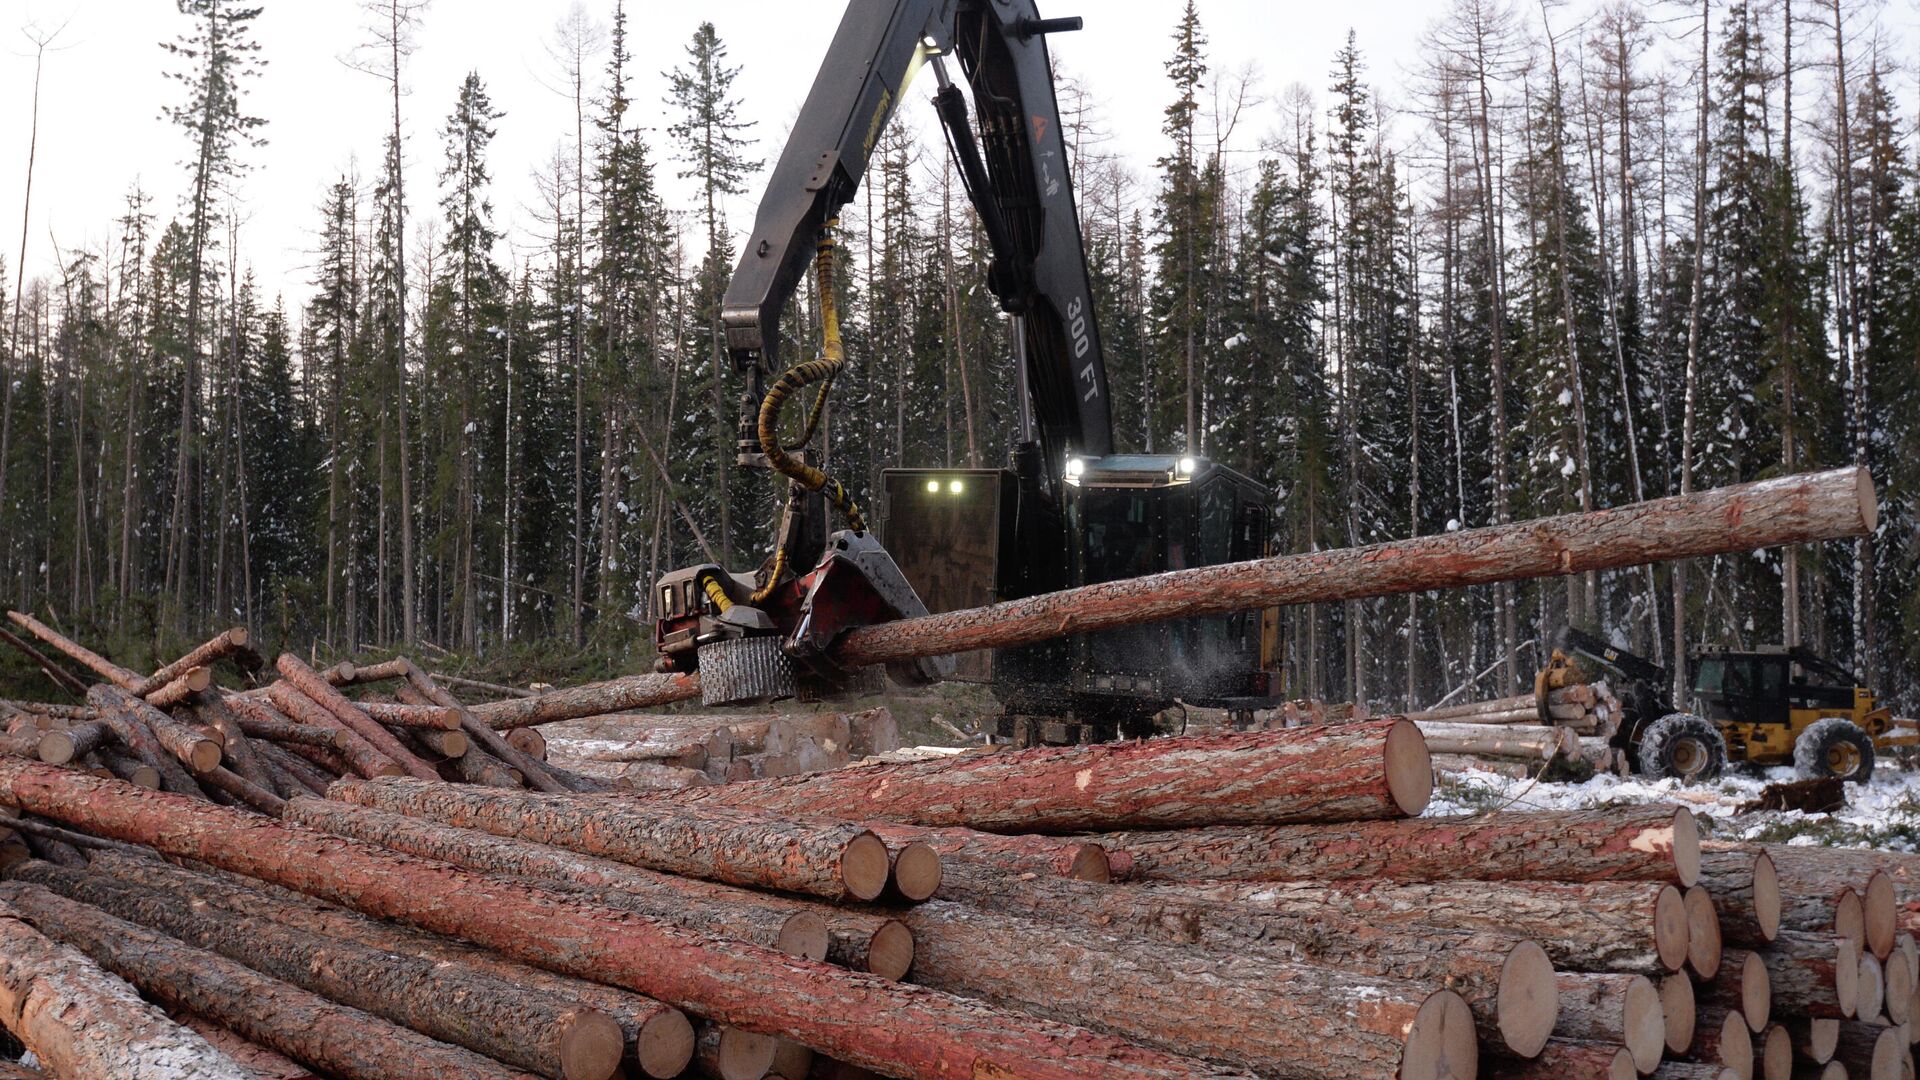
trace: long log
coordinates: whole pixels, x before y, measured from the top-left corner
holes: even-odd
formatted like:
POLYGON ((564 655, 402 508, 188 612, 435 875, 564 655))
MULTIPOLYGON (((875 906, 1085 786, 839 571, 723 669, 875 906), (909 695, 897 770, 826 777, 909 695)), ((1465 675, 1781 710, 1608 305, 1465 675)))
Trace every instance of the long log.
POLYGON ((1638 1073, 1651 1074, 1663 1059, 1666 1046, 1666 1027, 1659 993, 1652 982, 1639 975, 1562 973, 1557 978, 1559 1014, 1554 1030, 1555 1037, 1624 1046, 1630 1053, 1638 1073))
POLYGON ((1571 729, 1524 725, 1473 725, 1446 723, 1421 722, 1417 725, 1425 737, 1430 751, 1437 753, 1457 753, 1543 761, 1576 754, 1578 749, 1577 737, 1571 729))
POLYGON ((383 755, 399 765, 409 776, 430 781, 438 781, 438 774, 427 764, 406 748, 394 735, 372 719, 355 703, 346 698, 309 666, 291 653, 281 653, 275 664, 283 678, 347 727, 363 738, 383 755))
POLYGON ((886 888, 891 864, 885 843, 868 830, 845 822, 796 820, 732 807, 624 805, 608 801, 462 785, 424 784, 401 777, 374 781, 341 780, 328 791, 331 799, 568 849, 675 874, 731 884, 795 892, 835 900, 875 900, 886 888))
POLYGON ((529 1074, 512 1070, 470 1051, 442 1043, 366 1013, 255 972, 245 966, 33 886, 4 884, 0 889, 45 934, 73 946, 170 1009, 191 1011, 214 1021, 253 1041, 346 1080, 442 1080, 453 1075, 481 1080, 530 1080, 529 1074))
POLYGON ((18 650, 37 666, 58 687, 77 697, 84 697, 86 684, 56 664, 28 642, 0 626, 0 640, 18 650))
MULTIPOLYGON (((330 711, 308 697, 296 686, 286 681, 276 681, 265 688, 273 705, 296 722, 336 733, 346 741, 337 751, 354 773, 367 778, 406 774, 406 769, 371 743, 354 728, 341 721, 330 711)), ((313 744, 304 749, 325 749, 313 744)))
MULTIPOLYGON (((502 837, 329 800, 299 799, 291 801, 286 819, 320 830, 482 872, 540 879, 541 883, 600 894, 600 901, 690 929, 704 930, 785 953, 818 959, 831 954, 833 933, 828 920, 846 923, 843 934, 899 948, 897 923, 884 916, 837 911, 816 904, 665 874, 547 845, 502 837), (824 938, 817 946, 806 944, 824 938)), ((893 978, 905 973, 907 964, 896 962, 883 972, 893 978)), ((912 959, 910 937, 903 960, 912 959)))
POLYGON ((894 850, 913 843, 925 844, 941 855, 943 869, 966 863, 1003 875, 1034 874, 1105 883, 1114 879, 1107 851, 1100 844, 1080 839, 1032 835, 1005 835, 960 828, 932 828, 877 822, 862 822, 894 850))
POLYGON ((1097 1073, 1118 1078, 1218 1077, 1220 1069, 1058 1024, 672 927, 619 911, 560 897, 518 881, 505 882, 192 800, 148 792, 41 764, 0 760, 0 800, 108 837, 150 846, 164 854, 196 860, 433 932, 450 934, 544 968, 632 989, 699 1015, 804 1043, 834 1058, 912 1080, 989 1074, 998 1069, 1045 1080, 1097 1073), (881 1017, 891 1038, 873 1038, 881 1017))
POLYGON ((0 905, 0 1021, 54 1074, 67 1080, 251 1080, 252 1075, 144 1000, 125 982, 102 970, 78 950, 50 940, 10 907, 0 905))
POLYGON ((111 661, 61 634, 32 616, 22 612, 8 610, 8 618, 48 645, 63 653, 120 689, 131 690, 141 684, 145 677, 111 661))
POLYGON ((87 756, 111 742, 114 737, 111 726, 104 721, 92 721, 61 730, 46 731, 39 740, 35 750, 39 759, 50 764, 65 764, 87 756))
POLYGON ((1768 948, 1757 953, 1767 967, 1775 1010, 1779 1015, 1833 1019, 1851 1019, 1857 1014, 1859 999, 1858 979, 1861 953, 1856 942, 1834 936, 1784 932, 1768 948))
POLYGON ((382 724, 453 732, 461 727, 459 710, 436 705, 414 705, 363 701, 355 704, 374 720, 382 724))
POLYGON ((1150 886, 1174 895, 1210 902, 1236 901, 1272 911, 1330 911, 1383 925, 1426 926, 1523 936, 1539 941, 1558 966, 1580 971, 1633 973, 1654 976, 1680 970, 1688 958, 1689 930, 1683 895, 1675 887, 1656 883, 1443 882, 1420 884, 1353 881, 1329 883, 1218 883, 1150 886))
POLYGON ((1763 1032, 1771 1023, 1773 998, 1770 974, 1762 954, 1742 949, 1726 950, 1721 968, 1714 978, 1702 982, 1699 998, 1725 1008, 1739 1010, 1756 1034, 1763 1032))
POLYGON ((573 1000, 525 988, 463 964, 431 960, 301 931, 268 918, 205 904, 100 875, 29 862, 10 869, 10 876, 236 961, 260 973, 405 1026, 426 1035, 557 1080, 607 1080, 617 1068, 622 1052, 623 1034, 610 1018, 573 1000))
POLYGON ((1887 872, 1889 867, 1898 868, 1899 864, 1879 851, 1771 844, 1763 848, 1773 860, 1784 888, 1814 895, 1837 895, 1843 887, 1851 887, 1860 897, 1863 944, 1876 958, 1884 960, 1894 946, 1897 929, 1897 907, 1894 877, 1887 872))
POLYGON ((479 948, 341 910, 295 894, 228 875, 198 873, 152 859, 110 854, 95 858, 91 871, 169 895, 183 907, 197 902, 242 915, 262 917, 303 932, 476 971, 555 1000, 570 1000, 599 1011, 619 1025, 630 1057, 645 1077, 675 1077, 685 1068, 691 1051, 692 1029, 683 1012, 634 993, 551 972, 503 958, 479 948))
POLYGON ((999 752, 915 763, 866 766, 810 775, 686 790, 654 797, 677 804, 749 806, 784 814, 806 814, 1023 833, 1061 832, 1119 828, 1357 820, 1418 815, 1431 796, 1432 776, 1424 741, 1412 723, 1393 719, 1318 729, 1184 737, 1100 745, 999 752))
POLYGON ((1754 1035, 1746 1021, 1737 1011, 1702 1003, 1700 1007, 1694 1042, 1685 1055, 1692 1061, 1734 1069, 1741 1080, 1752 1080, 1754 1069, 1754 1035))
POLYGON ((1617 1043, 1600 1043, 1555 1038, 1534 1059, 1521 1061, 1495 1060, 1489 1075, 1505 1080, 1636 1080, 1638 1074, 1630 1051, 1617 1043))
POLYGON ((297 743, 337 750, 343 750, 349 741, 347 733, 340 729, 295 722, 278 712, 266 702, 236 695, 224 699, 241 731, 251 737, 278 742, 297 743))
MULTIPOLYGON (((1282 963, 1323 965, 1373 977, 1436 983, 1461 992, 1490 1041, 1524 1057, 1537 1052, 1554 1029, 1555 1012, 1552 963, 1539 945, 1510 933, 1409 924, 1368 918, 1317 898, 1298 905, 1189 897, 1176 888, 1138 885, 1106 885, 1047 877, 1018 877, 990 872, 974 874, 962 870, 949 876, 942 896, 994 915, 1048 921, 1071 929, 1092 928, 1117 937, 1228 954, 1260 955, 1282 963)), ((911 930, 918 924, 904 912, 901 917, 911 930)))
POLYGON ((916 939, 916 982, 1060 1020, 1071 1017, 1139 1042, 1180 1049, 1289 1080, 1383 1076, 1432 1075, 1433 1063, 1414 1051, 1424 1037, 1443 1033, 1452 1075, 1473 1075, 1475 1035, 1471 1015, 1459 996, 1430 984, 1365 976, 1310 965, 1269 962, 1250 956, 1159 946, 998 914, 988 915, 964 905, 936 900, 901 913, 916 939), (1422 1031, 1437 1024, 1442 1032, 1422 1031))
POLYGON ((411 694, 417 694, 422 703, 433 703, 458 710, 461 720, 461 729, 487 754, 519 772, 529 786, 539 791, 557 792, 575 789, 542 762, 525 753, 478 719, 444 687, 435 683, 408 659, 405 664, 406 681, 397 691, 402 701, 413 701, 411 694))
POLYGON ((138 696, 146 697, 194 668, 209 668, 217 661, 249 651, 250 633, 246 628, 236 626, 195 648, 180 658, 164 666, 129 689, 138 696))
POLYGON ((1312 826, 1220 827, 1168 832, 1125 832, 1088 836, 1127 863, 1130 880, 1301 880, 1381 879, 1411 881, 1459 880, 1652 881, 1688 886, 1699 880, 1700 844, 1697 823, 1689 811, 1667 805, 1587 811, 1495 814, 1312 826))
POLYGON ((192 714, 200 723, 218 734, 225 760, 238 775, 261 788, 284 796, 288 793, 279 790, 274 773, 259 757, 249 737, 242 731, 230 710, 218 698, 208 697, 191 706, 192 714))

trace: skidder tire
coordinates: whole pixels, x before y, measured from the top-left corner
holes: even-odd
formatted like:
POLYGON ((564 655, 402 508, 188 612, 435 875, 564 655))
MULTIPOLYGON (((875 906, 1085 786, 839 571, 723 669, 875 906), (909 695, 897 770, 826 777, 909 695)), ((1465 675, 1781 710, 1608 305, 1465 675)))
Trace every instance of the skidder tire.
POLYGON ((1714 724, 1694 714, 1674 713, 1661 718, 1648 727, 1641 739, 1637 758, 1641 773, 1658 778, 1674 778, 1687 782, 1713 779, 1719 776, 1726 765, 1728 753, 1724 738, 1714 724))
POLYGON ((1796 774, 1803 779, 1837 778, 1846 781, 1865 783, 1870 780, 1875 764, 1875 752, 1872 741, 1865 731, 1851 721, 1837 717, 1830 717, 1815 722, 1803 731, 1795 742, 1794 759, 1796 774))

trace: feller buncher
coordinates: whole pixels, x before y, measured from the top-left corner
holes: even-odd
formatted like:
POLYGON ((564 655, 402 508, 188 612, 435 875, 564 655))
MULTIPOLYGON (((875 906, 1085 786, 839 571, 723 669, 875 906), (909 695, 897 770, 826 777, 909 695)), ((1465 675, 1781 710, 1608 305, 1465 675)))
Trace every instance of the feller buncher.
POLYGON ((1802 779, 1834 778, 1865 783, 1872 775, 1878 751, 1920 745, 1920 733, 1895 725, 1892 714, 1852 672, 1802 647, 1770 646, 1748 651, 1717 647, 1696 649, 1688 659, 1688 700, 1677 703, 1671 699, 1672 674, 1665 668, 1585 632, 1570 628, 1535 684, 1543 709, 1550 690, 1592 677, 1597 667, 1615 679, 1624 714, 1613 739, 1641 774, 1692 781, 1715 778, 1730 763, 1751 766, 1793 765, 1802 779))

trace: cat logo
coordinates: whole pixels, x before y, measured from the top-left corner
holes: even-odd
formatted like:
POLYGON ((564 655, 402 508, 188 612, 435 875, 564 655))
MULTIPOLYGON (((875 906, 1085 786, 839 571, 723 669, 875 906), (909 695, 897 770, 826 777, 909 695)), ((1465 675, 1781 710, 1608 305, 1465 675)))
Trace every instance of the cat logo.
POLYGON ((1048 122, 1047 118, 1040 116, 1033 116, 1031 119, 1034 131, 1034 140, 1038 142, 1045 140, 1048 122))

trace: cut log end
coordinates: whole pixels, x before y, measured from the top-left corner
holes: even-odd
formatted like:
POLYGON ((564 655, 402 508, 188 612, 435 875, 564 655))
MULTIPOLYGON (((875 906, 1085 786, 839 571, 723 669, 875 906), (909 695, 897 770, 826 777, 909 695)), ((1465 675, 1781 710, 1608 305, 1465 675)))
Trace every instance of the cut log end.
POLYGON ((938 890, 942 874, 940 856, 936 850, 923 842, 915 841, 905 845, 894 859, 892 874, 895 887, 906 900, 917 902, 931 898, 938 890))
POLYGON ((811 1049, 789 1040, 781 1040, 776 1049, 774 1064, 769 1076, 784 1080, 809 1080, 815 1055, 811 1049))
POLYGON ((1765 1080, 1791 1080, 1793 1069, 1793 1048, 1791 1036, 1782 1024, 1773 1024, 1768 1027, 1760 1040, 1758 1075, 1765 1080))
POLYGON ((1683 899, 1687 915, 1688 947, 1688 964, 1704 980, 1712 980, 1718 972, 1722 959, 1722 938, 1719 918, 1709 891, 1705 887, 1696 886, 1686 890, 1683 899))
POLYGON ((887 848, 877 835, 870 832, 861 832, 847 844, 840 861, 841 880, 849 896, 860 901, 876 900, 884 891, 890 877, 891 861, 887 848))
MULTIPOLYGON (((1809 1020, 1805 1040, 1800 1049, 1803 1055, 1817 1064, 1830 1063, 1837 1052, 1840 1028, 1840 1020, 1831 1018, 1818 1018, 1809 1020)), ((1845 1076, 1844 1065, 1840 1075, 1845 1076)))
POLYGON ((1454 991, 1439 991, 1426 999, 1417 1012, 1407 1034, 1398 1075, 1399 1080, 1453 1080, 1478 1075, 1478 1047, 1472 1013, 1465 999, 1454 991))
POLYGON ((1637 978, 1628 985, 1623 1006, 1623 1029, 1625 1047, 1631 1055, 1637 1072, 1643 1075, 1652 1073, 1665 1056, 1667 1035, 1661 995, 1652 982, 1644 978, 1637 978))
POLYGON ((1559 1002, 1553 966, 1545 950, 1535 942, 1525 940, 1511 951, 1503 965, 1496 998, 1496 1012, 1499 1031, 1507 1049, 1524 1058, 1536 1057, 1545 1046, 1558 1020, 1559 1002))
POLYGON ((1861 468, 1856 471, 1856 496, 1859 502, 1861 523, 1866 533, 1872 533, 1877 529, 1878 517, 1878 507, 1875 486, 1868 469, 1861 468))
POLYGON ((195 693, 207 690, 212 684, 212 669, 202 666, 192 668, 181 677, 186 689, 195 693))
POLYGON ((1771 857, 1762 851, 1756 857, 1753 870, 1752 905, 1756 922, 1764 940, 1771 942, 1777 938, 1780 928, 1782 909, 1781 894, 1777 870, 1771 857))
POLYGON ((1874 1042, 1868 1075, 1871 1080, 1906 1080, 1911 1077, 1912 1057, 1906 1034, 1900 1026, 1884 1028, 1874 1042))
POLYGON ((1853 888, 1845 888, 1835 900, 1834 933, 1850 940, 1864 949, 1866 944, 1864 906, 1859 894, 1853 888))
POLYGON ((1856 1011, 1857 1018, 1863 1021, 1873 1021, 1880 1018, 1885 1002, 1885 979, 1881 964, 1870 952, 1861 951, 1858 963, 1856 1011))
POLYGON ((1676 875, 1681 886, 1690 888, 1698 884, 1701 870, 1700 840, 1697 820, 1691 811, 1684 808, 1676 808, 1673 819, 1673 827, 1671 843, 1676 875))
POLYGON ((700 1049, 702 1069, 720 1080, 762 1080, 772 1068, 778 1040, 773 1037, 725 1026, 700 1049))
POLYGON ((1402 719, 1391 728, 1384 743, 1385 769, 1388 788, 1395 805, 1408 817, 1418 817, 1430 802, 1434 781, 1431 755, 1417 724, 1402 719))
POLYGON ((1745 1019, 1737 1010, 1730 1010, 1723 1019, 1719 1031, 1716 1049, 1717 1063, 1736 1071, 1738 1075, 1749 1080, 1753 1075, 1754 1053, 1754 1039, 1745 1019))
POLYGON ((37 749, 40 760, 48 764, 66 765, 76 757, 76 746, 74 737, 69 731, 48 731, 40 737, 37 749))
POLYGON ((1741 958, 1739 990, 1742 1011, 1751 1026, 1757 1033, 1769 1026, 1771 1014, 1771 979, 1767 968, 1758 955, 1746 952, 1741 958))
POLYGON ((1895 947, 1897 927, 1897 904, 1893 882, 1890 876, 1882 870, 1875 870, 1868 880, 1862 899, 1865 944, 1876 957, 1885 960, 1895 947))
POLYGON ((624 1035, 617 1023, 604 1013, 589 1009, 582 1009, 573 1013, 559 1040, 557 1048, 561 1072, 565 1080, 606 1080, 616 1072, 624 1051, 624 1035))
POLYGON ((196 775, 204 775, 220 765, 223 755, 221 747, 211 739, 199 738, 191 746, 186 763, 196 775))
POLYGON ((685 1014, 676 1009, 657 1012, 641 1025, 634 1044, 634 1058, 642 1075, 657 1080, 679 1076, 691 1061, 695 1047, 694 1029, 685 1014))
POLYGON ((1669 886, 1661 890, 1656 901, 1653 914, 1653 926, 1657 957, 1668 971, 1680 971, 1689 960, 1690 944, 1689 919, 1685 897, 1679 889, 1669 886))
POLYGON ((1113 879, 1111 860, 1106 850, 1098 844, 1082 844, 1075 849, 1066 873, 1069 879, 1105 884, 1110 883, 1113 879))
POLYGON ((817 961, 825 958, 828 950, 830 935, 828 924, 821 916, 810 911, 794 913, 782 926, 775 943, 776 950, 785 954, 817 961))
POLYGON ((157 769, 149 765, 143 764, 138 764, 131 769, 129 774, 125 779, 136 786, 150 790, 160 790, 160 775, 157 769))
POLYGON ((1890 952, 1882 964, 1885 981, 1885 996, 1884 1007, 1888 1020, 1895 1024, 1910 1024, 1914 1016, 1912 1009, 1915 987, 1914 971, 1909 956, 1897 950, 1890 952))
POLYGON ((867 949, 867 968, 870 973, 889 979, 897 980, 905 977, 913 962, 915 947, 911 931, 905 924, 897 920, 887 919, 875 932, 867 949))
POLYGON ((1862 953, 1858 943, 1843 937, 1838 939, 1834 969, 1834 989, 1837 1008, 1844 1017, 1852 1018, 1858 1015, 1860 999, 1860 962, 1862 953))
POLYGON ((1659 986, 1667 1051, 1672 1054, 1684 1054, 1693 1042, 1696 1026, 1696 999, 1691 979, 1683 974, 1674 974, 1661 979, 1659 986))

